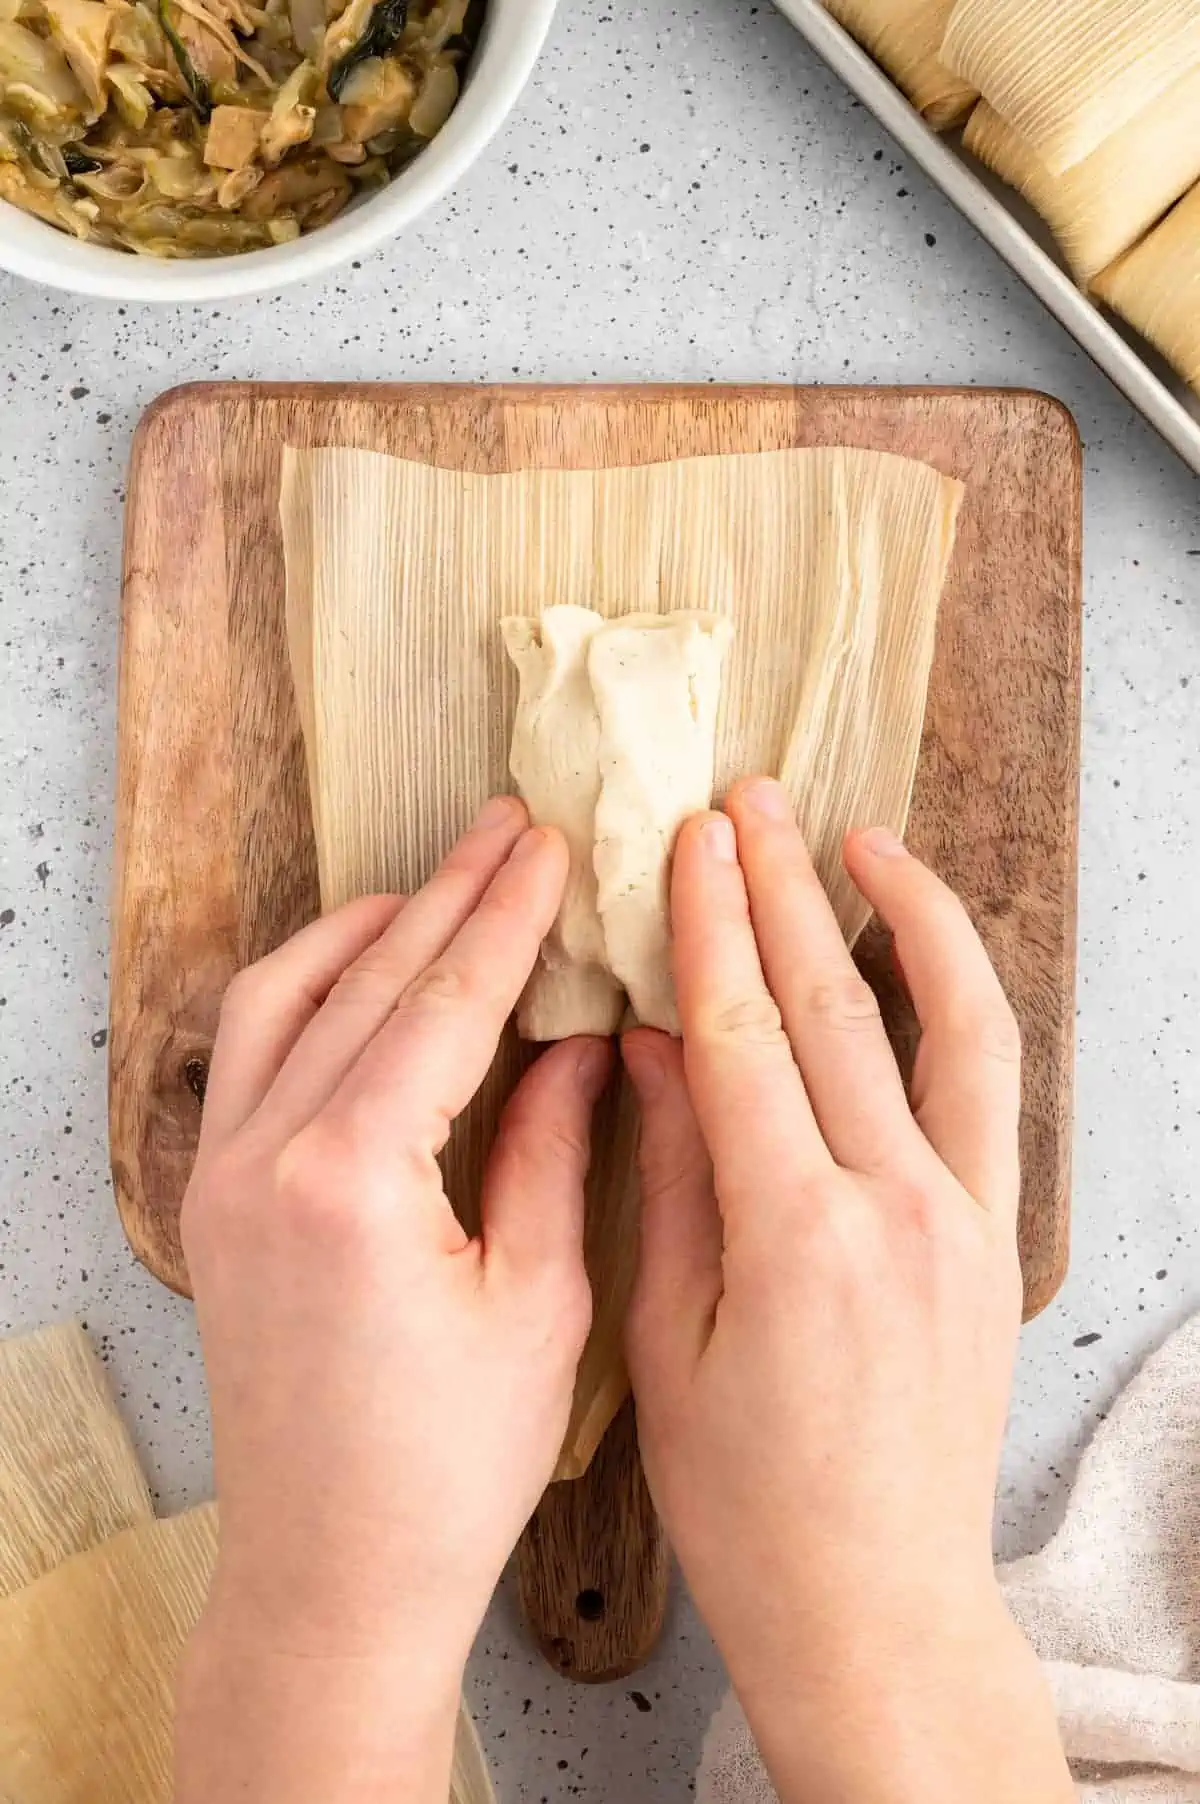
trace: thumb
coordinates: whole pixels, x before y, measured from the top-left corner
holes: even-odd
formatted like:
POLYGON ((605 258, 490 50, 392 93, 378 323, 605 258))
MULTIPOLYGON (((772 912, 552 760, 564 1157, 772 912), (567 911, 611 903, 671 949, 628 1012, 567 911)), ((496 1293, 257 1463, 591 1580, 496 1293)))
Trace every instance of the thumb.
POLYGON ((690 1374, 708 1342, 722 1288, 723 1237, 709 1153, 691 1105, 680 1042, 652 1029, 636 1029, 622 1039, 623 1059, 638 1096, 642 1114, 639 1156, 642 1195, 641 1248, 638 1274, 627 1325, 627 1352, 635 1394, 652 1389, 669 1370, 690 1374))
POLYGON ((554 1044, 527 1071, 504 1109, 484 1180, 481 1217, 486 1261, 497 1260, 521 1279, 575 1267, 583 1275, 584 1189, 590 1158, 592 1112, 612 1069, 612 1046, 607 1039, 580 1036, 554 1044))

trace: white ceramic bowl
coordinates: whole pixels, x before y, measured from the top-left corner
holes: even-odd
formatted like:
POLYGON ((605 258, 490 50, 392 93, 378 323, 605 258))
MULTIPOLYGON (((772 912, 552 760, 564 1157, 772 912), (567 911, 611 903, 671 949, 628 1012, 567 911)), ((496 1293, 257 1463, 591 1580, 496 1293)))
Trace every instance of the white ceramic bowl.
POLYGON ((132 302, 211 302, 271 291, 324 274, 351 259, 372 252, 428 209, 474 162, 514 106, 529 77, 549 27, 557 0, 489 0, 483 30, 460 101, 445 126, 413 163, 386 188, 361 198, 330 224, 289 244, 227 257, 173 261, 150 259, 77 240, 0 201, 0 267, 32 280, 88 296, 132 302))

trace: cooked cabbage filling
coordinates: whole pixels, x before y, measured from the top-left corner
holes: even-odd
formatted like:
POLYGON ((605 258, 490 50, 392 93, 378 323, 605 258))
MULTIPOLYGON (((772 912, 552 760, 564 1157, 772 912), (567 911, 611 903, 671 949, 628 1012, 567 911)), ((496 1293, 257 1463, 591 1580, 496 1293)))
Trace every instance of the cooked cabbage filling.
POLYGON ((198 0, 0 0, 0 197, 74 236, 105 246, 163 258, 207 257, 283 244, 330 221, 359 189, 383 186, 437 134, 458 100, 460 77, 478 36, 485 0, 198 0))

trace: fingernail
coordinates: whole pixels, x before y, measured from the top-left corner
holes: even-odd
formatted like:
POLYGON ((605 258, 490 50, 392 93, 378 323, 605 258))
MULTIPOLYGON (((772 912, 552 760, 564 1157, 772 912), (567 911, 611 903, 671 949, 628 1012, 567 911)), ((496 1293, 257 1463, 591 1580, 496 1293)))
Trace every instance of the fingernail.
POLYGON ((886 827, 872 827, 861 835, 860 843, 872 854, 884 857, 899 857, 907 855, 907 849, 897 835, 886 827))
POLYGON ((510 855, 509 862, 523 862, 537 854, 545 845, 547 836, 543 829, 534 828, 525 831, 517 841, 510 855))
POLYGON ((740 792, 748 807, 762 816, 778 821, 794 819, 794 812, 790 798, 780 782, 767 778, 752 781, 740 792))
POLYGON ((512 796, 497 796, 492 798, 485 804, 476 817, 473 824, 473 830, 489 830, 510 822, 518 805, 512 796))
POLYGON ((725 815, 713 815, 702 829, 701 842, 704 849, 713 859, 723 863, 735 863, 737 858, 736 836, 732 823, 725 815))

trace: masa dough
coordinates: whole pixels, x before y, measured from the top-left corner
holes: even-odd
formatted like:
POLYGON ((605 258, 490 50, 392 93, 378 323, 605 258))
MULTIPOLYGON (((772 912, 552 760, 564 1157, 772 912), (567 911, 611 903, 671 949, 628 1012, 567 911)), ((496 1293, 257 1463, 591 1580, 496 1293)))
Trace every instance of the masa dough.
POLYGON ((626 994, 638 1022, 679 1033, 670 958, 669 860, 682 820, 711 804, 722 661, 733 633, 729 620, 708 613, 631 614, 609 621, 589 608, 550 606, 538 619, 512 618, 503 621, 504 642, 521 681, 509 766, 534 822, 562 830, 572 857, 564 901, 518 1012, 518 1027, 525 1038, 547 1040, 581 1032, 612 1033, 621 1021, 626 994))

